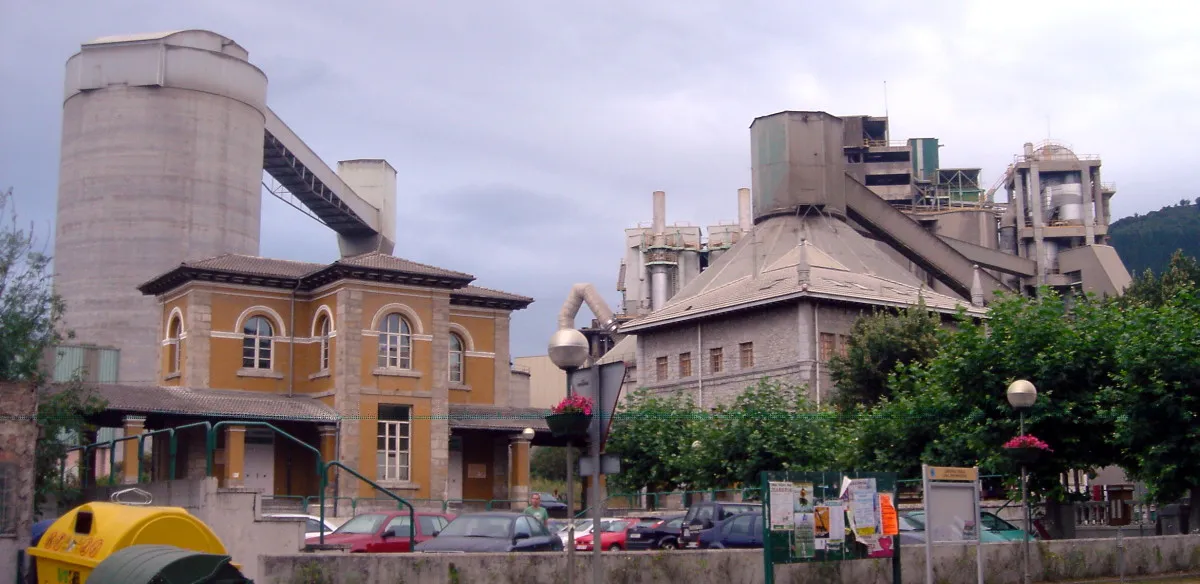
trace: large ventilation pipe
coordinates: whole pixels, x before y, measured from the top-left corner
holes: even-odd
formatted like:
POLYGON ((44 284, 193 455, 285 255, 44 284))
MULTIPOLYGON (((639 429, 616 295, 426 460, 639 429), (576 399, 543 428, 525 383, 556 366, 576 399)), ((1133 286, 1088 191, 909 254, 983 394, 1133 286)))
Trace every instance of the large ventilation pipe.
MULTIPOLYGON (((668 297, 667 288, 669 284, 668 266, 661 264, 654 264, 649 267, 651 279, 650 283, 651 291, 651 310, 655 311, 659 309, 665 304, 668 297)), ((655 191, 653 195, 652 246, 666 246, 665 226, 666 206, 666 196, 664 191, 655 191)))
POLYGON ((660 240, 665 233, 666 199, 665 191, 655 191, 653 194, 653 213, 652 222, 653 234, 655 239, 654 243, 661 244, 660 240))
POLYGON ((749 232, 753 227, 753 215, 751 193, 750 188, 738 188, 738 223, 740 228, 743 233, 749 232))
POLYGON ((612 311, 592 284, 580 283, 572 287, 560 311, 558 322, 559 329, 575 329, 574 322, 579 310, 585 302, 599 321, 600 326, 611 332, 615 332, 617 324, 612 311))

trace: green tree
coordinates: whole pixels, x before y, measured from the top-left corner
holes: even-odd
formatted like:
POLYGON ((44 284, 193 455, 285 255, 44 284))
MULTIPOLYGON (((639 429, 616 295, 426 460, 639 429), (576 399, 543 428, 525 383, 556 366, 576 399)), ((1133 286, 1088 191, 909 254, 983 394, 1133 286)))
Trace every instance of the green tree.
POLYGON ((832 380, 838 389, 834 402, 841 408, 852 408, 857 404, 873 404, 890 395, 888 378, 898 365, 925 362, 937 354, 941 321, 938 315, 928 310, 922 300, 919 305, 902 309, 898 312, 880 311, 857 318, 847 341, 846 355, 838 355, 829 361, 829 370, 832 380))
POLYGON ((1140 304, 1152 306, 1162 306, 1182 291, 1200 284, 1200 264, 1195 257, 1186 255, 1178 249, 1172 256, 1165 270, 1158 274, 1147 268, 1141 275, 1136 275, 1121 298, 1121 303, 1125 306, 1140 304))
POLYGON ((739 485, 743 487, 758 487, 762 471, 788 470, 797 471, 825 470, 833 467, 843 435, 838 432, 839 414, 835 411, 818 409, 806 396, 805 388, 764 379, 757 384, 746 389, 730 404, 717 407, 707 435, 700 438, 701 444, 695 449, 703 452, 695 469, 697 486, 704 488, 718 488, 739 485))
POLYGON ((66 455, 67 441, 86 429, 85 417, 103 408, 103 404, 77 382, 50 387, 42 365, 46 351, 60 343, 65 336, 60 330, 65 307, 63 300, 52 292, 51 257, 41 251, 33 230, 22 229, 18 222, 11 189, 0 193, 0 381, 32 383, 40 388, 37 420, 43 437, 37 443, 35 451, 35 505, 40 506, 51 493, 62 499, 70 498, 75 492, 62 489, 59 473, 60 463, 66 455))
POLYGON ((1132 476, 1146 483, 1152 499, 1164 503, 1176 500, 1186 493, 1190 495, 1193 522, 1200 522, 1200 428, 1195 420, 1200 419, 1200 297, 1195 286, 1182 285, 1161 305, 1144 304, 1128 311, 1117 343, 1116 358, 1119 369, 1115 383, 1105 394, 1112 406, 1110 416, 1115 422, 1117 443, 1124 448, 1124 466, 1132 476))
POLYGON ((613 420, 611 433, 606 444, 606 451, 621 456, 621 473, 612 477, 613 485, 623 492, 631 492, 645 488, 652 492, 672 491, 684 483, 693 483, 697 478, 696 462, 691 444, 703 436, 707 416, 701 416, 693 401, 682 393, 662 396, 644 388, 631 392, 622 402, 613 420))
MULTIPOLYGON (((535 447, 531 456, 530 467, 531 476, 549 481, 560 482, 566 482, 566 463, 567 447, 535 447)), ((579 448, 575 448, 572 460, 578 461, 582 453, 579 448)))

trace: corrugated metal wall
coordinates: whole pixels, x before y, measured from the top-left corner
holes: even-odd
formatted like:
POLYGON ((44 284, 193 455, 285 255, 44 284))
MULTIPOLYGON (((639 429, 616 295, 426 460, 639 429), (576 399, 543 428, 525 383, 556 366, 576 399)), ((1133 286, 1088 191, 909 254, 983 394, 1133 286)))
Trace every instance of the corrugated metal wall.
POLYGON ((62 345, 53 350, 53 381, 57 383, 67 382, 76 379, 91 383, 117 383, 120 352, 115 348, 80 345, 62 345))

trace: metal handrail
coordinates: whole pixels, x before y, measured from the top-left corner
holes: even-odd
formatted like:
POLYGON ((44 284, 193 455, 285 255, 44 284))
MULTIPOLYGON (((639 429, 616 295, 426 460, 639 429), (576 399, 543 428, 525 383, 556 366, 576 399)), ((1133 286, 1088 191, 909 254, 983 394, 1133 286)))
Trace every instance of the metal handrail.
MULTIPOLYGON (((327 473, 330 467, 336 467, 343 470, 391 498, 395 500, 401 505, 405 506, 409 509, 410 522, 409 543, 410 541, 409 551, 415 551, 415 533, 416 527, 415 508, 407 501, 391 492, 338 461, 333 461, 323 465, 320 475, 321 489, 320 493, 321 503, 320 518, 321 524, 324 524, 325 516, 324 494, 327 483, 327 473)), ((324 529, 319 533, 319 543, 324 545, 324 529)))

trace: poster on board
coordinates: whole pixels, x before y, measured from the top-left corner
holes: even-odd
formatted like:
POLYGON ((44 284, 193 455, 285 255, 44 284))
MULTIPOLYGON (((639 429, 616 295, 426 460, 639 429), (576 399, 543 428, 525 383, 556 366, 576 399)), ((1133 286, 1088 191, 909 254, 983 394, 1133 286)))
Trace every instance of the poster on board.
POLYGON ((768 483, 770 502, 768 513, 771 531, 792 531, 794 527, 794 516, 796 504, 796 490, 792 482, 772 481, 768 483))
POLYGON ((880 534, 879 525, 880 518, 879 501, 875 478, 860 478, 858 479, 844 479, 842 498, 849 504, 849 516, 852 528, 857 536, 862 537, 876 536, 880 534))
POLYGON ((810 512, 795 513, 795 525, 793 535, 793 547, 792 552, 794 557, 801 558, 810 558, 814 557, 816 548, 815 539, 814 513, 810 512))

